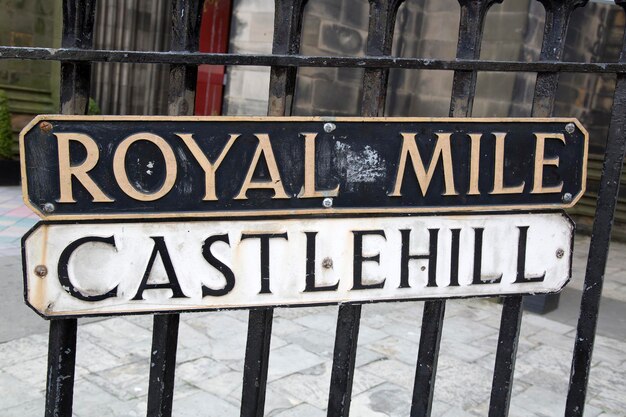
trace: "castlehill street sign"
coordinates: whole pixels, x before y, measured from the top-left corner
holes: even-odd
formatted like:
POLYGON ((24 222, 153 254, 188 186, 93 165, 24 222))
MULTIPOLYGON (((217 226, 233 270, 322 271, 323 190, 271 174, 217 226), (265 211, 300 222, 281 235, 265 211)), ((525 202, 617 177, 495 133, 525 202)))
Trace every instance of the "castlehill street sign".
POLYGON ((233 219, 127 222, 95 221, 70 224, 42 221, 23 237, 23 258, 26 302, 36 311, 46 317, 201 310, 263 306, 315 305, 322 304, 557 292, 566 284, 571 275, 573 224, 565 214, 553 213, 470 215, 327 218, 233 219))
POLYGON ((255 117, 241 118, 82 116, 38 116, 20 135, 24 196, 26 204, 45 219, 67 219, 209 217, 246 216, 250 217, 376 214, 567 208, 571 206, 582 196, 585 187, 588 134, 575 119, 422 119, 400 118, 277 118, 255 117))

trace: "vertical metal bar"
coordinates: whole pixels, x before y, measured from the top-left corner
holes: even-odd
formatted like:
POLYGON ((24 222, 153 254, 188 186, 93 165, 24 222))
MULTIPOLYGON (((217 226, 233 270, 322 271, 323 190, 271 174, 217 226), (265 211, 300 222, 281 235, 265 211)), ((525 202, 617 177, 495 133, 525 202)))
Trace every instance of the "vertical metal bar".
MULTIPOLYGON (((197 52, 199 47, 199 34, 204 0, 177 0, 173 3, 170 51, 180 51, 197 52)), ((168 115, 193 115, 194 109, 197 74, 197 66, 191 65, 170 65, 170 72, 168 102, 168 115)))
MULTIPOLYGON (((108 64, 100 63, 103 73, 102 78, 98 80, 104 86, 101 93, 100 100, 101 109, 104 114, 113 114, 115 109, 112 97, 113 89, 108 86, 114 81, 114 64, 108 64)), ((110 4, 108 0, 103 0, 99 3, 104 3, 103 10, 104 10, 103 15, 106 16, 105 27, 102 45, 103 49, 109 48, 113 50, 114 40, 114 30, 106 30, 106 28, 114 25, 115 19, 115 7, 110 4)))
MULTIPOLYGON (((332 366, 327 412, 328 416, 348 417, 350 409, 353 380, 361 313, 361 305, 355 304, 339 306, 332 366)), ((382 56, 391 54, 393 36, 397 12, 403 0, 370 0, 370 14, 366 54, 370 56, 382 56)), ((364 117, 383 116, 388 81, 389 69, 366 69, 363 78, 363 93, 361 113, 364 117)))
MULTIPOLYGON (((51 320, 49 332, 48 361, 45 412, 45 417, 68 417, 72 416, 75 371, 77 320, 72 319, 51 320)), ((94 21, 96 0, 63 0, 63 17, 62 48, 93 48, 93 41, 94 21)), ((90 85, 91 63, 63 62, 61 66, 61 89, 60 93, 61 109, 62 114, 83 114, 87 113, 90 85)))
MULTIPOLYGON (((123 68, 128 64, 120 63, 116 63, 114 66, 113 78, 114 76, 114 86, 112 96, 112 100, 114 105, 115 113, 119 114, 124 112, 123 89, 124 88, 122 74, 123 68)), ((115 41, 114 48, 124 50, 123 41, 127 17, 126 9, 128 0, 118 0, 117 3, 115 23, 116 32, 114 36, 115 41)))
MULTIPOLYGON (((272 54, 286 54, 293 55, 299 53, 301 36, 303 13, 307 0, 275 0, 275 10, 272 54)), ((268 116, 278 116, 291 115, 291 110, 295 88, 297 71, 297 67, 288 67, 272 66, 270 72, 270 79, 268 109, 268 116)))
POLYGON ((437 366, 441 338, 445 311, 445 301, 428 301, 424 303, 423 316, 414 386, 411 409, 411 417, 428 417, 431 415, 437 366))
MULTIPOLYGON (((546 13, 543 40, 539 61, 560 61, 562 58, 567 30, 571 13, 577 8, 585 6, 588 0, 538 0, 544 5, 546 13)), ((558 72, 539 72, 537 76, 534 94, 532 113, 532 117, 549 117, 552 113, 556 92, 558 85, 558 72)))
MULTIPOLYGON (((508 415, 520 329, 523 304, 523 296, 504 297, 498 346, 496 357, 489 412, 489 417, 506 416, 508 415)), ((573 10, 586 4, 588 0, 538 0, 544 5, 546 12, 543 41, 539 61, 560 61, 562 58, 569 19, 573 10)), ((552 114, 558 83, 558 72, 543 72, 537 74, 534 95, 532 113, 532 117, 548 117, 552 114)))
POLYGON ((340 305, 339 307, 334 349, 327 415, 329 416, 348 416, 351 402, 351 396, 360 321, 361 311, 361 305, 340 305))
MULTIPOLYGON (((178 314, 154 315, 153 324, 153 333, 147 411, 148 416, 168 417, 172 416, 172 410, 178 331, 180 318, 178 314)), ((203 5, 203 0, 177 0, 173 2, 172 14, 171 51, 198 52, 201 16, 203 5)), ((170 66, 170 74, 168 96, 168 115, 192 115, 194 110, 197 67, 182 64, 170 66)))
MULTIPOLYGON (((459 0, 460 6, 460 20, 456 58, 459 59, 479 59, 485 18, 489 9, 495 4, 502 3, 503 0, 459 0)), ((454 71, 451 100, 449 113, 450 117, 469 117, 472 112, 475 91, 476 87, 477 75, 477 71, 454 71)))
MULTIPOLYGON (((265 399, 273 317, 273 307, 250 310, 249 314, 246 350, 244 365, 241 409, 240 413, 241 417, 263 417, 264 411, 265 399)), ((300 43, 303 13, 307 0, 275 0, 274 30, 272 54, 298 54, 300 49, 300 43)), ((275 66, 270 68, 270 79, 268 103, 268 115, 275 116, 291 115, 297 72, 297 67, 281 67, 275 66)))
MULTIPOLYGON (((370 13, 368 35, 366 50, 366 54, 370 56, 383 56, 391 54, 394 31, 397 13, 400 6, 404 0, 370 0, 370 13)), ((386 99, 389 69, 367 69, 364 71, 363 84, 363 93, 361 115, 367 117, 383 116, 385 103, 386 99)))
MULTIPOLYGON (((94 47, 98 49, 103 49, 104 35, 107 25, 105 3, 101 0, 97 5, 97 10, 95 16, 97 16, 97 21, 94 22, 95 27, 94 28, 95 32, 94 39, 94 47)), ((101 63, 95 63, 92 72, 93 78, 98 83, 91 89, 93 97, 100 100, 100 108, 102 109, 101 97, 104 86, 101 81, 103 78, 103 69, 104 65, 101 63)))
POLYGON ((76 348, 77 319, 50 320, 46 397, 45 414, 46 417, 68 417, 72 416, 76 348))
POLYGON ((240 415, 243 417, 263 417, 264 411, 267 377, 273 317, 273 308, 265 308, 250 311, 249 316, 247 341, 244 366, 243 385, 241 411, 240 415))
MULTIPOLYGON (((88 49, 93 47, 93 37, 96 0, 63 0, 63 18, 62 47, 88 49)), ((86 114, 88 104, 91 76, 91 63, 81 62, 61 62, 61 90, 60 94, 61 104, 61 113, 66 114, 86 114)))
POLYGON ((168 417, 172 415, 172 409, 175 371, 179 318, 179 314, 166 314, 164 315, 155 315, 153 321, 153 332, 151 352, 151 359, 149 381, 147 412, 147 416, 168 417))
MULTIPOLYGON (((626 146, 626 75, 618 73, 615 91, 609 132, 592 233, 581 305, 576 334, 565 414, 569 417, 582 417, 584 408, 601 297, 613 221, 626 146)), ((619 63, 626 63, 626 31, 625 33, 619 63)), ((626 10, 626 0, 616 0, 615 3, 626 10)))
POLYGON ((489 417, 503 416, 507 416, 509 410, 515 362, 517 352, 523 307, 523 297, 519 296, 505 298, 502 309, 498 346, 496 355, 489 411, 489 417))
MULTIPOLYGON (((411 411, 411 417, 427 417, 431 415, 437 366, 445 311, 445 300, 425 301, 423 316, 412 402, 411 411)), ((460 59, 479 59, 485 17, 490 7, 494 4, 503 2, 500 0, 459 0, 460 8, 460 21, 456 56, 460 59)), ((471 115, 477 75, 475 71, 454 71, 453 82, 449 115, 452 117, 466 117, 471 115)))

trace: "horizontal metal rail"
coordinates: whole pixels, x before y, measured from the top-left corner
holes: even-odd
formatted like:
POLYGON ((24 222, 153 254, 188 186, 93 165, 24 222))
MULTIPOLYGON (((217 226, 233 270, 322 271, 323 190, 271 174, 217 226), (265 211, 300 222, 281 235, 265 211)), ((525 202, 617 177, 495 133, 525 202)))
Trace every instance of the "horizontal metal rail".
POLYGON ((611 63, 560 62, 554 61, 530 62, 466 59, 451 60, 419 58, 406 58, 387 56, 319 56, 256 54, 204 53, 107 50, 64 48, 21 47, 0 46, 0 59, 68 61, 109 62, 196 65, 207 64, 218 65, 269 66, 298 67, 336 67, 413 69, 512 72, 560 72, 583 73, 603 73, 607 74, 626 73, 626 63, 615 62, 611 63))

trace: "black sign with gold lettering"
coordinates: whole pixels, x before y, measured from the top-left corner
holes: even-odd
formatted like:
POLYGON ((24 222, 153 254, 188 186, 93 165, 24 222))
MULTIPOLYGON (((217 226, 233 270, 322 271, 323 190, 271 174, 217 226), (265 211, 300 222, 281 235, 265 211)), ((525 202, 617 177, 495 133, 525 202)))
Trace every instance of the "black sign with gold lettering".
POLYGON ((20 135, 24 196, 30 206, 43 217, 52 219, 173 217, 180 216, 266 216, 281 215, 436 212, 565 208, 573 205, 584 194, 588 135, 576 119, 480 119, 207 117, 39 116, 20 135))

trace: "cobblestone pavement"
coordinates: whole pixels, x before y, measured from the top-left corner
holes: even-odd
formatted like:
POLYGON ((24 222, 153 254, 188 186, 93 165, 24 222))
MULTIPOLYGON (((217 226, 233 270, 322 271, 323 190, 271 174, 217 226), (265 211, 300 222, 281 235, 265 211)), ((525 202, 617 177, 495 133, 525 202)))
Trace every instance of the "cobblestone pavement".
MULTIPOLYGON (((79 322, 74 412, 76 416, 145 416, 152 320, 150 316, 130 316, 79 322)), ((174 411, 174 416, 238 416, 247 321, 246 311, 182 314, 180 328, 174 411)), ((409 412, 420 330, 422 302, 367 304, 363 308, 351 412, 353 416, 406 416, 409 412)), ((270 416, 324 416, 328 393, 337 307, 276 309, 273 330, 266 412, 270 416)), ((510 416, 563 416, 588 238, 578 237, 576 243, 573 280, 563 292, 559 310, 544 316, 525 312, 522 325, 510 416)), ((486 416, 498 334, 501 306, 492 300, 448 301, 435 393, 433 416, 486 416)), ((43 416, 47 347, 46 322, 24 307, 19 314, 7 314, 7 305, 22 304, 20 300, 2 300, 0 343, 0 416, 43 416), (21 331, 23 320, 32 320, 29 332, 21 331)), ((593 361, 585 416, 626 416, 626 271, 625 244, 614 244, 610 254, 603 305, 593 361)), ((21 297, 21 276, 18 251, 19 238, 36 220, 20 203, 18 188, 0 187, 1 216, 0 247, 3 286, 21 297)))

